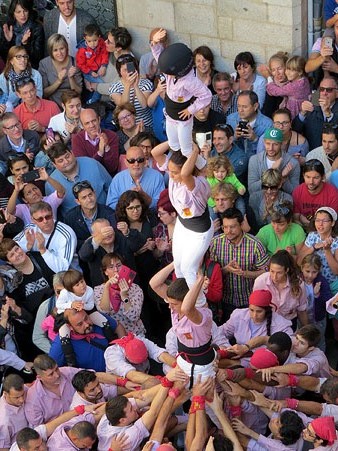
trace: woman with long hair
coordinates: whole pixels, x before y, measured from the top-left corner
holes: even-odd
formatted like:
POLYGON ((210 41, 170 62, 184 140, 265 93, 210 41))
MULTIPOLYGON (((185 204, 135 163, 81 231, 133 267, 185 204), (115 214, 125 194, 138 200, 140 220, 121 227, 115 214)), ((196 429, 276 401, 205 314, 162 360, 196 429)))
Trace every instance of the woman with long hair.
POLYGON ((269 290, 272 296, 272 301, 277 307, 277 312, 286 319, 292 321, 292 327, 295 332, 298 319, 302 326, 308 324, 307 305, 307 296, 305 286, 300 276, 300 272, 293 258, 287 250, 279 250, 272 256, 270 261, 269 272, 262 274, 255 279, 253 290, 264 289, 269 290))

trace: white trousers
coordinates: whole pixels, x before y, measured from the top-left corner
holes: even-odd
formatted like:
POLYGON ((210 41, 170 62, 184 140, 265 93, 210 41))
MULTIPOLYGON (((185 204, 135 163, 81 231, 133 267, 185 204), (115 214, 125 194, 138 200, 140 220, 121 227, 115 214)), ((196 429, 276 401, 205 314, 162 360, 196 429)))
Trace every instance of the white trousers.
MULTIPOLYGON (((184 277, 190 289, 196 280, 199 267, 205 254, 209 247, 213 234, 213 223, 206 232, 202 233, 192 231, 183 226, 179 220, 177 219, 174 230, 173 237, 173 242, 172 249, 174 261, 175 273, 178 278, 184 277)), ((206 299, 202 289, 196 302, 196 307, 200 307, 205 304, 206 299)))

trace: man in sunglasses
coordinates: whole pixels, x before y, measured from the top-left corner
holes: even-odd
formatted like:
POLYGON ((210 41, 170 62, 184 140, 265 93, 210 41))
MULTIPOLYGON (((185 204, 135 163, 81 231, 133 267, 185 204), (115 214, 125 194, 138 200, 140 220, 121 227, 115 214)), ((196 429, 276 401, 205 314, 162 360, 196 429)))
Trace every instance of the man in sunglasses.
POLYGON ((52 209, 48 203, 42 201, 32 205, 30 211, 32 223, 27 225, 23 231, 15 237, 15 240, 25 252, 32 251, 40 252, 46 264, 55 272, 68 270, 71 265, 74 269, 79 269, 77 259, 75 252, 77 240, 74 231, 67 225, 59 221, 54 221, 52 209))
POLYGON ((293 130, 303 134, 309 143, 309 149, 312 150, 322 145, 322 131, 324 123, 329 123, 336 124, 338 120, 338 104, 337 99, 338 87, 338 83, 336 79, 331 77, 327 77, 322 80, 319 87, 319 105, 315 106, 311 101, 304 101, 301 106, 301 111, 294 119, 292 125, 293 130))
POLYGON ((128 149, 126 153, 126 159, 127 169, 120 172, 114 177, 109 188, 106 204, 114 209, 121 194, 128 190, 134 190, 143 193, 150 205, 150 209, 155 209, 161 192, 165 188, 163 175, 159 171, 146 167, 146 162, 143 151, 140 147, 133 146, 128 149))

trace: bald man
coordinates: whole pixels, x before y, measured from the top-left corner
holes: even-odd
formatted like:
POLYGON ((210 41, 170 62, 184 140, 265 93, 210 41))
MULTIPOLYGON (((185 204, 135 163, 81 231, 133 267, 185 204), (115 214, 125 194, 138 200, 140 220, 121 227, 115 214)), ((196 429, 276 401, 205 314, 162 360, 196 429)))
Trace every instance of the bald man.
POLYGON ((101 130, 100 125, 100 120, 96 112, 92 109, 83 109, 80 114, 80 118, 83 128, 80 132, 73 135, 72 138, 72 149, 75 156, 85 156, 93 158, 100 162, 112 176, 116 174, 118 167, 119 156, 118 149, 118 137, 116 133, 110 130, 101 130))

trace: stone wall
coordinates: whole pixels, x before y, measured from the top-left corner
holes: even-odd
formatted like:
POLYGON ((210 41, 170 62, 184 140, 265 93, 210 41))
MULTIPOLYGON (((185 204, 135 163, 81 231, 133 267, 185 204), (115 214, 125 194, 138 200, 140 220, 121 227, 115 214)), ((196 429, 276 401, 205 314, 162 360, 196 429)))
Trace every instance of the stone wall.
POLYGON ((233 70, 233 60, 238 52, 248 50, 253 53, 258 62, 264 62, 274 53, 280 49, 295 54, 306 54, 307 44, 306 36, 307 28, 306 0, 171 0, 116 0, 119 26, 126 26, 133 36, 133 49, 138 56, 148 50, 148 44, 149 32, 153 27, 162 26, 169 30, 169 35, 172 42, 183 41, 193 49, 202 44, 208 45, 213 51, 216 57, 216 67, 220 70, 233 70))

